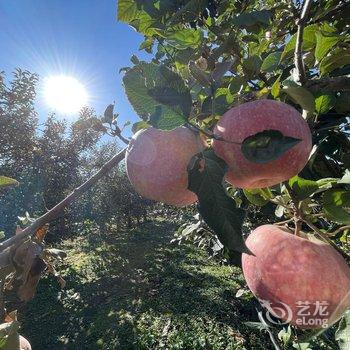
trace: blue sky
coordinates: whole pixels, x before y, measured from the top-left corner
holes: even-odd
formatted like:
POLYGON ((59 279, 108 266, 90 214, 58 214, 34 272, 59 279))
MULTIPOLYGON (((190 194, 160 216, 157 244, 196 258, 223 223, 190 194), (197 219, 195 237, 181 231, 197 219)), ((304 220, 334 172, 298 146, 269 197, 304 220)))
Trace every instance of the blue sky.
MULTIPOLYGON (((62 74, 72 75, 80 80, 87 88, 90 98, 89 105, 101 114, 109 103, 116 101, 115 111, 120 113, 121 123, 127 120, 136 121, 137 117, 127 100, 122 87, 122 75, 118 73, 120 68, 131 65, 129 58, 135 53, 141 58, 145 58, 144 54, 137 50, 143 37, 127 25, 116 20, 116 1, 108 0, 0 0, 0 40, 1 44, 0 63, 0 70, 4 70, 9 79, 13 70, 17 67, 37 73, 43 78, 51 75, 62 74)), ((51 110, 46 104, 42 95, 42 87, 40 84, 36 105, 42 122, 51 110)))

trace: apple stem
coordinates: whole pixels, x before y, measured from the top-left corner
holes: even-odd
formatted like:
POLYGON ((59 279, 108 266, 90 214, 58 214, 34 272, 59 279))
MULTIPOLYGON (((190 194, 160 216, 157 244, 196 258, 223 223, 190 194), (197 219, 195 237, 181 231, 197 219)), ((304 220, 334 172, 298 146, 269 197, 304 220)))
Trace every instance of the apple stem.
POLYGON ((239 142, 226 140, 210 131, 201 129, 201 128, 196 125, 189 122, 188 122, 183 125, 186 127, 197 132, 200 132, 212 139, 229 143, 238 144, 236 145, 241 145, 241 143, 239 142))

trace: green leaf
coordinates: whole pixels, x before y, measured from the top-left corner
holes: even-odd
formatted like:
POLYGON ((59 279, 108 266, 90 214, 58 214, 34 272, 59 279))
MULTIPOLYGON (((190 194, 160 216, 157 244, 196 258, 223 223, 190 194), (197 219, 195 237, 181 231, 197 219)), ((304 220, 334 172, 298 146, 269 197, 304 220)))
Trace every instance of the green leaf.
POLYGON ((335 334, 335 339, 338 343, 340 350, 348 350, 350 347, 350 310, 347 310, 341 319, 337 330, 335 334))
POLYGON ((200 30, 198 30, 187 28, 185 28, 180 30, 169 32, 168 32, 166 37, 169 42, 172 42, 175 47, 179 49, 185 49, 189 47, 196 48, 199 46, 202 39, 202 34, 200 30))
POLYGON ((184 1, 185 5, 181 7, 178 11, 174 13, 170 20, 170 25, 178 23, 182 21, 186 22, 190 22, 195 20, 198 19, 199 15, 204 11, 208 3, 207 0, 190 0, 185 2, 184 1))
POLYGON ((232 23, 240 27, 248 28, 258 24, 263 25, 268 25, 270 20, 271 15, 271 11, 267 10, 260 10, 262 11, 258 11, 244 12, 233 18, 232 23))
POLYGON ((135 123, 134 123, 132 127, 132 131, 134 134, 138 131, 144 129, 146 129, 151 126, 146 122, 144 121, 140 121, 135 123))
POLYGON ((167 130, 172 129, 184 124, 190 113, 192 105, 191 95, 180 76, 164 66, 151 63, 142 62, 127 71, 123 79, 125 91, 130 102, 138 115, 145 121, 149 121, 150 124, 158 128, 167 130))
POLYGON ((339 181, 337 178, 323 178, 316 181, 318 185, 320 190, 326 190, 330 188, 339 181))
POLYGON ((271 192, 267 189, 243 189, 243 191, 247 199, 253 204, 259 206, 263 206, 269 202, 269 199, 273 198, 273 196, 271 192))
POLYGON ((149 120, 149 124, 153 126, 158 129, 166 130, 170 130, 175 128, 179 126, 178 124, 179 120, 172 117, 170 117, 170 118, 163 114, 163 107, 158 105, 156 108, 155 112, 150 116, 149 120))
POLYGON ((118 3, 118 10, 117 14, 118 20, 123 21, 128 23, 136 18, 137 18, 139 11, 137 4, 134 0, 119 0, 118 3))
POLYGON ((258 56, 254 55, 255 56, 247 57, 249 58, 243 60, 243 69, 245 73, 248 77, 253 77, 257 75, 260 71, 260 69, 262 62, 260 58, 258 56))
POLYGON ((315 104, 315 108, 317 113, 320 114, 324 114, 326 113, 335 106, 336 100, 335 94, 331 93, 319 93, 316 95, 315 104))
POLYGON ((162 30, 164 29, 164 25, 157 20, 155 15, 158 10, 153 5, 153 3, 145 2, 141 5, 138 1, 130 0, 118 0, 118 9, 117 16, 118 20, 125 22, 129 24, 134 27, 137 31, 143 34, 148 36, 157 35, 162 35, 162 30))
POLYGON ((149 53, 152 53, 152 48, 154 43, 154 39, 149 37, 146 37, 144 41, 140 44, 139 49, 140 50, 144 50, 149 53))
POLYGON ((103 123, 107 123, 111 124, 114 118, 114 113, 113 115, 114 109, 114 104, 111 104, 107 106, 104 112, 104 117, 103 115, 102 121, 103 123))
POLYGON ((319 189, 319 184, 315 181, 304 179, 298 176, 293 176, 288 182, 290 187, 299 200, 303 200, 309 197, 310 196, 319 189))
POLYGON ((242 152, 246 158, 250 161, 263 164, 277 159, 287 151, 300 142, 301 140, 292 137, 284 136, 280 131, 276 130, 266 130, 253 135, 247 137, 243 142, 241 146, 242 152))
POLYGON ((332 48, 334 46, 341 40, 341 36, 326 36, 324 35, 320 32, 315 32, 316 38, 315 59, 316 57, 317 61, 321 61, 332 48))
POLYGON ((20 183, 16 180, 5 176, 0 176, 0 188, 3 187, 18 186, 19 184, 20 183))
POLYGON ((310 348, 310 343, 305 343, 293 342, 293 348, 297 350, 312 350, 312 348, 310 348))
POLYGON ((148 90, 148 94, 157 102, 158 102, 162 105, 166 105, 174 108, 179 107, 184 115, 189 115, 191 110, 191 104, 189 99, 183 103, 187 96, 180 92, 174 88, 166 86, 156 86, 148 90))
POLYGON ((136 55, 132 55, 130 59, 131 62, 135 65, 139 64, 140 62, 140 61, 136 55))
POLYGON ((349 212, 350 204, 350 192, 342 189, 334 188, 335 189, 330 189, 325 192, 323 198, 324 211, 329 219, 335 222, 343 224, 350 224, 350 210, 349 212))
POLYGON ((241 87, 245 84, 245 80, 243 77, 237 76, 232 78, 231 78, 229 86, 230 93, 233 94, 234 94, 238 92, 243 88, 241 87))
POLYGON ((204 118, 205 118, 210 115, 221 115, 225 113, 230 107, 227 97, 230 94, 221 94, 214 98, 210 96, 206 97, 202 104, 201 111, 202 120, 204 118))
POLYGON ((315 112, 315 99, 313 95, 310 91, 303 87, 290 80, 287 80, 283 82, 283 91, 286 93, 298 104, 305 110, 311 113, 315 112))
MULTIPOLYGON (((315 24, 304 27, 303 38, 302 50, 304 51, 308 51, 314 48, 316 44, 316 36, 315 34, 317 30, 318 32, 318 26, 315 24)), ((295 50, 296 42, 296 34, 294 34, 290 39, 286 45, 285 44, 284 50, 281 56, 281 61, 282 61, 287 58, 292 56, 295 50)))
POLYGON ((278 67, 280 62, 280 60, 282 53, 280 52, 275 52, 270 54, 263 60, 261 67, 261 71, 270 72, 271 72, 275 71, 278 67))
POLYGON ((285 346, 288 345, 291 339, 292 333, 291 327, 292 326, 288 325, 288 328, 283 328, 278 334, 278 338, 282 341, 285 346))
POLYGON ((343 67, 344 66, 348 64, 350 64, 350 49, 335 49, 337 50, 333 50, 331 54, 324 58, 321 62, 319 66, 321 75, 322 76, 331 72, 337 68, 343 67))
POLYGON ((337 113, 345 113, 350 111, 350 102, 349 104, 350 98, 350 92, 343 92, 336 98, 336 102, 335 107, 337 113))
POLYGON ((189 183, 188 188, 197 195, 199 200, 198 209, 201 215, 210 228, 214 230, 220 241, 227 249, 235 251, 250 253, 244 242, 241 230, 245 214, 243 209, 237 208, 234 200, 228 196, 223 186, 224 176, 227 169, 227 165, 222 159, 217 157, 213 150, 207 150, 194 156, 189 163, 188 168, 189 183))
POLYGON ((271 94, 275 99, 279 96, 281 88, 281 84, 280 80, 281 76, 279 76, 273 84, 271 88, 271 94))

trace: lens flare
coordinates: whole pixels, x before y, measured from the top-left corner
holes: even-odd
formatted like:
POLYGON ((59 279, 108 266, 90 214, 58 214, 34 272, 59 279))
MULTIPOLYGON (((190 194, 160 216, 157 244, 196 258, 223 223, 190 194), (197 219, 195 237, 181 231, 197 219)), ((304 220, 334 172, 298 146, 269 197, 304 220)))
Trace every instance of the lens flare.
POLYGON ((68 114, 73 114, 79 112, 80 109, 88 103, 88 97, 86 89, 83 84, 73 77, 62 75, 58 76, 54 76, 47 78, 44 84, 44 94, 47 105, 54 110, 61 113, 68 114))

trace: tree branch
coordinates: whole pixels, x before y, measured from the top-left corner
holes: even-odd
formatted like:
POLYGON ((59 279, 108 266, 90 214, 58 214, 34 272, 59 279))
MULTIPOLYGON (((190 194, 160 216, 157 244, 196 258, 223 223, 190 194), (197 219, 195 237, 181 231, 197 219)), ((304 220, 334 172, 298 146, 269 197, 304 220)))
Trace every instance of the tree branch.
POLYGON ((0 254, 0 261, 5 263, 8 259, 7 257, 9 252, 5 252, 3 251, 9 247, 21 242, 21 241, 35 233, 40 227, 58 217, 61 212, 68 206, 72 203, 79 197, 93 186, 106 174, 115 166, 119 164, 124 158, 126 152, 126 148, 125 148, 114 156, 101 167, 102 168, 81 185, 73 190, 70 194, 55 206, 43 215, 34 221, 33 223, 18 234, 6 240, 0 244, 0 252, 4 252, 3 253, 0 254))
POLYGON ((305 85, 311 92, 326 91, 350 91, 350 75, 343 75, 345 76, 331 77, 326 77, 321 79, 309 80, 309 81, 305 83, 305 85))
POLYGON ((298 78, 298 80, 302 85, 305 81, 306 77, 304 64, 302 56, 303 33, 305 25, 310 8, 311 8, 312 0, 305 0, 302 10, 302 12, 299 20, 297 20, 297 28, 296 45, 294 57, 294 61, 296 69, 296 74, 298 78))
POLYGON ((124 141, 124 144, 128 145, 130 141, 130 140, 126 138, 120 133, 120 134, 116 136, 119 138, 123 143, 124 141))

